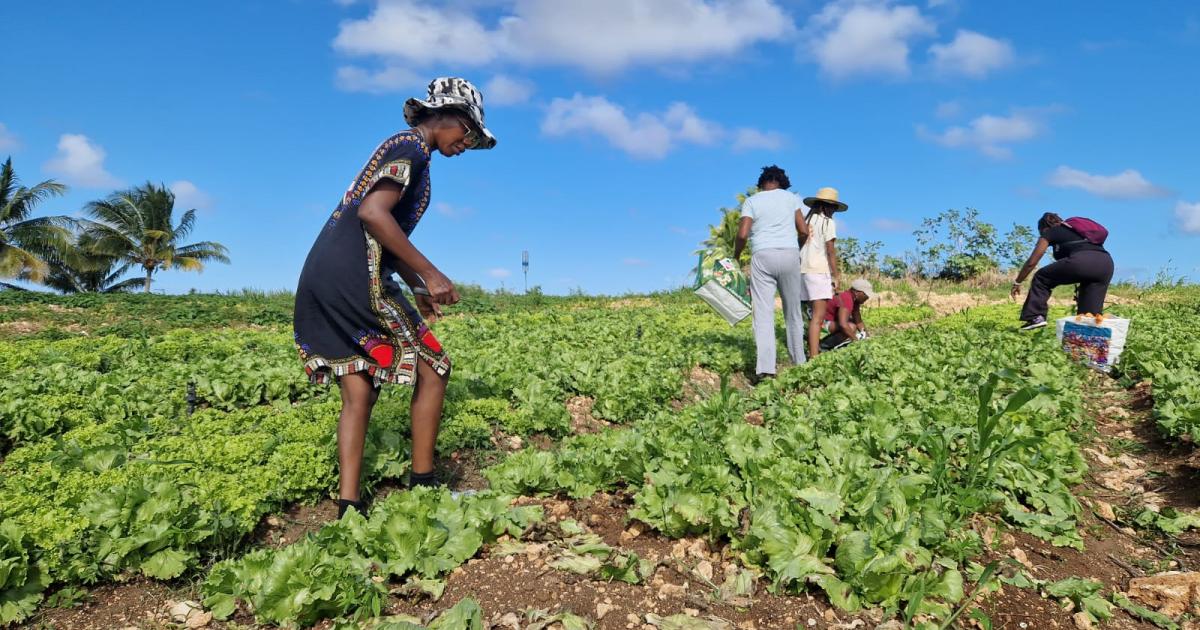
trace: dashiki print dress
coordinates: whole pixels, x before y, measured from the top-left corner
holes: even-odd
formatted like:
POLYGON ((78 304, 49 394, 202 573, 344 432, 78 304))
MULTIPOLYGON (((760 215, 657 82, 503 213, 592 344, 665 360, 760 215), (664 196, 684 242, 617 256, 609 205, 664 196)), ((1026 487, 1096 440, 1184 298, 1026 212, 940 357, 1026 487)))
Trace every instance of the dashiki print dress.
POLYGON ((403 193, 391 212, 405 234, 411 234, 430 202, 430 147, 413 131, 403 131, 382 142, 360 172, 314 243, 302 270, 297 288, 294 318, 295 342, 311 382, 324 384, 350 373, 367 373, 376 387, 383 383, 414 384, 417 361, 425 361, 438 375, 447 375, 451 369, 451 360, 392 278, 396 261, 366 229, 356 214, 363 199, 376 183, 385 178, 403 185, 403 193))

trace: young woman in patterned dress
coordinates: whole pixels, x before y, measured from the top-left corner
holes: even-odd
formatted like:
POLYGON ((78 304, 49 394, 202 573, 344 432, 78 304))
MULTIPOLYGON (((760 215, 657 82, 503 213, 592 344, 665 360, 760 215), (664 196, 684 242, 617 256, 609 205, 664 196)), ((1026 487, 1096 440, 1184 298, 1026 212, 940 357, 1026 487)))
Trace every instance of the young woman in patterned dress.
POLYGON ((469 82, 460 78, 439 78, 430 83, 427 98, 407 100, 403 114, 411 128, 386 139, 374 152, 345 195, 313 245, 300 276, 296 298, 294 327, 296 344, 311 381, 318 383, 338 382, 343 406, 338 423, 339 518, 350 508, 366 513, 358 492, 365 436, 372 409, 385 382, 415 386, 411 404, 412 444, 411 485, 434 485, 434 450, 451 364, 448 356, 424 322, 441 316, 440 306, 457 303, 458 295, 450 280, 414 246, 409 237, 430 203, 430 160, 433 150, 451 158, 470 149, 492 149, 497 142, 484 123, 482 94, 469 82), (410 304, 391 277, 397 272, 415 295, 416 309, 410 304))

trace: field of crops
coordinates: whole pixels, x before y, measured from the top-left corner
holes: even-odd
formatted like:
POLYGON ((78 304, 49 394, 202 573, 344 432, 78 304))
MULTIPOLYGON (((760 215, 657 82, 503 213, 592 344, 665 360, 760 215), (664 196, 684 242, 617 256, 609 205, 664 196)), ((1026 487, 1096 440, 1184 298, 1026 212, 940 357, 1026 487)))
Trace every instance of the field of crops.
MULTIPOLYGON (((1015 306, 985 306, 937 320, 927 306, 870 308, 865 316, 877 336, 748 388, 754 348, 747 327, 730 327, 688 296, 670 295, 612 301, 593 299, 473 300, 436 328, 455 361, 438 452, 477 455, 489 489, 465 495, 443 491, 393 492, 375 502, 368 518, 351 515, 288 545, 258 546, 253 534, 272 513, 328 497, 335 486, 337 391, 308 385, 291 346, 288 297, 138 296, 52 298, 5 293, 0 298, 0 492, 0 625, 35 618, 65 592, 134 578, 199 584, 197 597, 216 618, 289 626, 336 620, 346 626, 465 628, 490 614, 467 598, 432 620, 386 616, 396 599, 440 596, 448 574, 485 550, 514 549, 535 539, 554 550, 550 568, 583 576, 588 584, 649 582, 657 569, 653 560, 604 542, 583 522, 548 518, 536 497, 587 498, 601 491, 629 498, 628 518, 667 538, 700 537, 726 548, 738 567, 718 592, 749 592, 757 582, 781 595, 815 594, 847 614, 873 610, 912 626, 943 628, 970 608, 970 597, 1023 579, 987 561, 991 542, 974 526, 981 517, 1064 548, 1082 548, 1081 504, 1072 490, 1085 479, 1087 373, 1056 348, 1052 329, 1027 336, 1013 333, 1015 306), (697 371, 720 382, 701 396, 694 386, 697 371), (581 426, 569 403, 586 400, 589 426, 581 426)), ((1200 293, 1179 291, 1118 309, 1135 320, 1121 376, 1126 385, 1150 379, 1157 425, 1172 439, 1200 437, 1200 293)), ((407 389, 386 389, 370 428, 365 466, 368 489, 403 478, 408 468, 407 389)), ((1074 584, 1051 586, 1098 622, 1112 614, 1111 597, 1074 584)), ((589 627, 586 611, 529 613, 527 627, 589 627)), ((680 616, 638 615, 658 628, 706 628, 680 616)))

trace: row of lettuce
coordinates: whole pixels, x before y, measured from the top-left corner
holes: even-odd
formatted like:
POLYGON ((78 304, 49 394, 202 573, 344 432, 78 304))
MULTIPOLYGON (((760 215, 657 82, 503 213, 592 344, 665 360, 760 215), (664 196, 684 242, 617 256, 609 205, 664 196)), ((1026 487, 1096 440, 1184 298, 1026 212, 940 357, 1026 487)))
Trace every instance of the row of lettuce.
POLYGON ((1136 307, 1118 307, 1115 311, 1131 317, 1131 325, 1119 371, 1131 382, 1149 380, 1154 403, 1153 417, 1164 436, 1186 439, 1193 443, 1200 443, 1200 289, 1179 290, 1168 300, 1153 300, 1136 307))
MULTIPOLYGON (((660 410, 621 429, 567 438, 554 450, 526 449, 485 471, 493 491, 507 497, 550 492, 583 498, 601 490, 629 492, 635 505, 630 515, 670 537, 701 536, 729 544, 744 564, 761 570, 780 590, 793 593, 817 584, 839 608, 883 606, 912 619, 947 619, 972 581, 983 577, 984 567, 976 562, 986 542, 968 524, 976 513, 997 513, 1014 525, 1059 545, 1081 545, 1075 522, 1081 508, 1068 489, 1081 480, 1085 465, 1079 451, 1082 370, 1068 361, 1047 335, 1021 336, 1011 332, 1010 309, 984 309, 851 347, 782 374, 745 395, 729 388, 677 412, 660 410)), ((356 517, 334 523, 292 546, 264 550, 216 565, 202 588, 208 605, 224 616, 240 605, 265 623, 304 624, 326 616, 352 618, 376 615, 385 585, 439 577, 487 539, 502 532, 518 535, 521 519, 486 517, 464 530, 461 515, 497 498, 491 494, 459 500, 436 492, 388 500, 365 523, 356 517), (299 576, 320 573, 343 581, 341 589, 316 593, 300 578, 286 588, 260 578, 285 568, 299 576), (421 528, 431 510, 443 510, 436 536, 421 528), (425 552, 412 553, 414 544, 429 545, 425 552)))
MULTIPOLYGON (((336 389, 310 386, 299 367, 288 332, 281 331, 181 329, 147 338, 117 336, 11 339, 0 342, 0 371, 14 375, 0 385, 0 624, 27 617, 53 585, 94 584, 133 572, 168 580, 219 559, 242 554, 261 518, 288 505, 327 496, 336 477, 335 425, 340 403, 336 389), (189 383, 194 387, 194 413, 189 414, 189 383)), ((752 352, 745 334, 701 309, 647 308, 546 310, 446 319, 437 329, 456 360, 439 451, 489 447, 497 435, 566 435, 571 423, 563 401, 574 394, 595 398, 594 415, 615 422, 629 421, 678 397, 689 367, 700 363, 727 374, 742 369, 752 352)), ((387 388, 370 427, 364 472, 368 486, 408 472, 408 388, 387 388)))
MULTIPOLYGON (((0 370, 21 376, 0 383, 0 478, 0 619, 7 622, 28 616, 54 585, 94 584, 132 573, 168 580, 224 558, 239 558, 261 518, 290 504, 326 496, 335 477, 334 427, 338 408, 337 391, 310 387, 297 366, 288 334, 284 331, 182 329, 151 337, 117 336, 17 339, 0 342, 0 370), (195 384, 197 411, 188 415, 188 383, 195 384)), ((751 362, 753 348, 745 327, 732 329, 701 307, 651 304, 629 308, 554 308, 447 319, 437 329, 456 359, 440 450, 488 446, 496 434, 565 436, 571 429, 563 401, 577 394, 595 399, 594 416, 619 423, 637 423, 638 429, 603 439, 630 439, 657 425, 661 431, 690 421, 699 408, 677 415, 665 412, 681 391, 689 367, 702 364, 724 375, 741 371, 751 362)), ((395 388, 386 391, 372 424, 365 469, 368 485, 407 472, 407 389, 395 388)), ((493 474, 497 488, 556 489, 510 479, 527 454, 493 474)), ((925 308, 877 309, 891 324, 926 319, 925 308)), ((624 483, 621 478, 594 482, 595 487, 624 483)), ((826 363, 840 365, 854 352, 826 363)), ((280 612, 279 621, 300 619, 280 612)), ((572 445, 561 451, 569 462, 572 445)))

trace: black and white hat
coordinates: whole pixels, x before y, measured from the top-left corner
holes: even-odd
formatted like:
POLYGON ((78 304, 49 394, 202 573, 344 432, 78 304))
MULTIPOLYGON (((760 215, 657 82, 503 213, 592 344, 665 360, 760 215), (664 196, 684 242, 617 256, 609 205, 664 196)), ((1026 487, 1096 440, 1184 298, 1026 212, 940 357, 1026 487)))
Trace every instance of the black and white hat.
POLYGON ((408 124, 416 125, 424 111, 449 108, 458 110, 468 115, 483 135, 473 149, 492 149, 498 141, 485 125, 482 93, 470 82, 460 77, 440 77, 430 81, 427 99, 409 98, 404 105, 404 117, 408 124))

